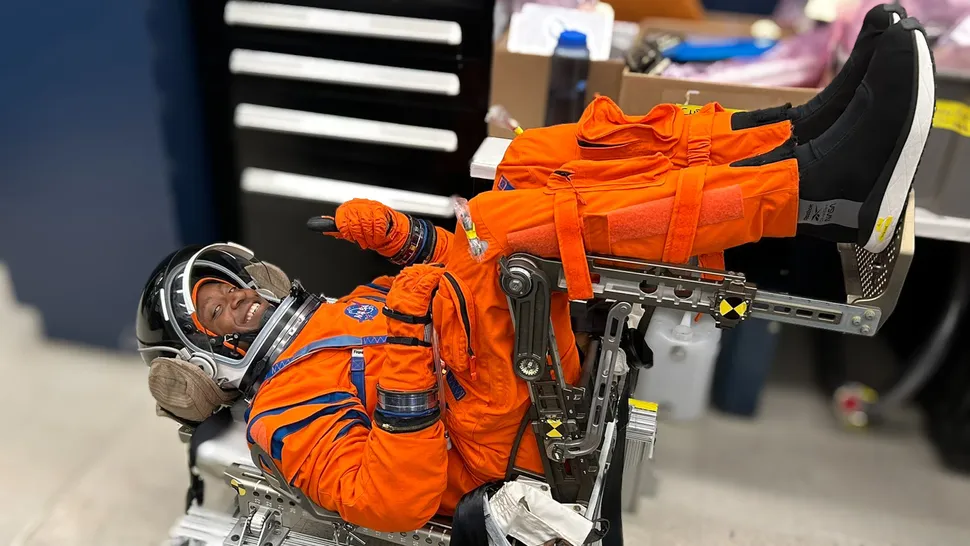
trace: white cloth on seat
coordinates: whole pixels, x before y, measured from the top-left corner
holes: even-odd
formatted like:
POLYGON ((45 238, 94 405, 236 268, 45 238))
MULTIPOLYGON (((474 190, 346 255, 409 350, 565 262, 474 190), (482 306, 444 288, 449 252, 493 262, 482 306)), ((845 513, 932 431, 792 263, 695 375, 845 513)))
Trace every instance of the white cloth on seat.
POLYGON ((593 529, 593 523, 569 507, 554 500, 548 490, 544 491, 536 485, 521 481, 514 481, 505 484, 488 502, 489 514, 490 518, 503 533, 520 541, 527 546, 540 546, 552 540, 562 539, 575 546, 582 546, 593 529))

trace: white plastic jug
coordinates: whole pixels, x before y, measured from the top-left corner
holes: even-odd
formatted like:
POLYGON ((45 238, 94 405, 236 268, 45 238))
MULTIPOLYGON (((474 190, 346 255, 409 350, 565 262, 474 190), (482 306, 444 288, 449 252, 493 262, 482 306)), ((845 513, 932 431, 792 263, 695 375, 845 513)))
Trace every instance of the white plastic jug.
POLYGON ((721 330, 716 328, 713 318, 705 313, 687 312, 661 308, 656 308, 646 331, 646 343, 653 353, 654 363, 653 367, 640 372, 635 391, 636 399, 654 401, 661 406, 661 417, 677 420, 695 419, 703 415, 708 405, 714 368, 719 349, 721 330))

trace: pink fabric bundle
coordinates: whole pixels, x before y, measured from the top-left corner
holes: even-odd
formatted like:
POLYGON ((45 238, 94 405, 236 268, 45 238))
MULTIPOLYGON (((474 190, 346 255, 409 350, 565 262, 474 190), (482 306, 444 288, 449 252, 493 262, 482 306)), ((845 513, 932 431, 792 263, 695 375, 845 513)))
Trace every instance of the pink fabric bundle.
POLYGON ((825 50, 830 38, 830 29, 826 27, 819 27, 807 32, 784 39, 763 55, 753 58, 727 60, 709 64, 673 64, 663 72, 663 76, 685 79, 759 85, 765 86, 802 87, 813 87, 817 86, 829 61, 828 57, 818 53, 825 50))

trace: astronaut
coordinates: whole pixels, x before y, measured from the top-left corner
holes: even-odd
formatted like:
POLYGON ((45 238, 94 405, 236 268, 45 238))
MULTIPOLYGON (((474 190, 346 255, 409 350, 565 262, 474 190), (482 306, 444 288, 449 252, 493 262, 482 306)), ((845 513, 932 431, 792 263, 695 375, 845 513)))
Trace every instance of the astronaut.
POLYGON ((553 293, 549 309, 565 382, 576 384, 582 353, 570 324, 568 300, 593 297, 586 255, 596 254, 683 263, 695 255, 717 268, 726 249, 768 237, 790 237, 800 232, 837 242, 854 242, 876 253, 886 248, 898 223, 927 134, 913 129, 927 126, 932 115, 932 68, 922 28, 893 8, 874 11, 857 43, 869 47, 867 57, 849 65, 847 75, 806 105, 730 114, 714 103, 687 117, 673 105, 662 105, 643 118, 628 118, 606 99, 594 101, 578 124, 528 131, 514 141, 497 172, 495 189, 471 200, 466 223, 453 234, 368 200, 353 200, 337 208, 336 236, 377 252, 405 267, 395 278, 381 277, 338 300, 320 299, 235 244, 179 250, 156 268, 141 298, 137 332, 143 356, 151 365, 159 405, 180 418, 200 421, 211 408, 185 404, 164 392, 175 376, 185 385, 191 373, 215 380, 195 389, 212 406, 224 403, 228 392, 240 391, 250 400, 246 438, 269 454, 286 479, 312 501, 355 524, 390 533, 418 528, 438 513, 452 513, 464 493, 505 477, 512 466, 543 474, 538 445, 531 436, 516 443, 517 431, 530 402, 527 385, 515 376, 511 362, 513 324, 498 279, 502 259, 517 250, 562 260, 568 293, 553 293))

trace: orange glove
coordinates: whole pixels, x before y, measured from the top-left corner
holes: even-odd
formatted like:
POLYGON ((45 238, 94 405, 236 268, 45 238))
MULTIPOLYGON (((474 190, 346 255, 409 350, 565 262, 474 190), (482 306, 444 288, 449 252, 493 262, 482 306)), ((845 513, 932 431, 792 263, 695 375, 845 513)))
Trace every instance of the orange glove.
POLYGON ((422 219, 417 219, 399 212, 376 201, 365 199, 352 199, 339 206, 333 218, 337 231, 328 231, 324 233, 356 244, 366 250, 373 250, 388 258, 394 263, 401 265, 432 262, 440 260, 448 250, 451 234, 422 219))
POLYGON ((386 358, 378 383, 378 406, 375 412, 375 419, 382 429, 392 432, 405 432, 423 429, 438 421, 440 413, 431 339, 426 333, 430 331, 432 299, 445 269, 438 265, 417 265, 406 268, 397 276, 388 293, 384 313, 387 318, 387 331, 386 358))

